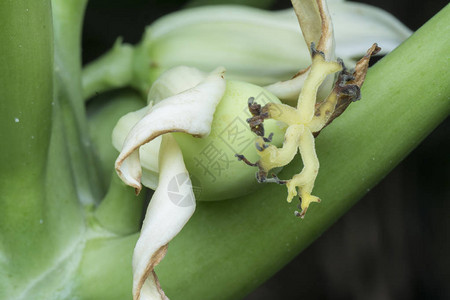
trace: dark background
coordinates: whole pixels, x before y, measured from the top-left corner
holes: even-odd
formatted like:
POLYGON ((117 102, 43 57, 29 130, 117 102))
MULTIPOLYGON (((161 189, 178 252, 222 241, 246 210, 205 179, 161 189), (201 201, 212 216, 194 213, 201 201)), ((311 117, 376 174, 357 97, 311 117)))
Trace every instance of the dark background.
MULTIPOLYGON (((450 299, 450 220, 449 216, 450 206, 450 123, 448 117, 431 135, 342 218, 312 245, 268 281, 245 298, 247 300, 301 299, 450 299)), ((188 1, 139 0, 127 1, 93 0, 88 5, 83 36, 83 62, 89 62, 108 50, 118 36, 123 36, 126 43, 138 43, 145 27, 158 17, 189 5, 188 1)), ((389 0, 365 0, 361 1, 387 10, 413 30, 417 29, 448 3, 447 1, 389 0)), ((265 1, 253 1, 257 5, 276 9, 290 7, 289 1, 265 1)), ((213 2, 233 2, 209 0, 213 2)), ((209 1, 198 0, 197 3, 209 1)))

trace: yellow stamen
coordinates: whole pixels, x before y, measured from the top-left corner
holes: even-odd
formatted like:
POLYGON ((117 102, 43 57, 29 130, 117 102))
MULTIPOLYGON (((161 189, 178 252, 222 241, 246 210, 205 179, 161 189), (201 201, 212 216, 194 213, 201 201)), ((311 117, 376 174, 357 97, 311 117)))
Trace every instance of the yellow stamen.
POLYGON ((282 148, 278 148, 273 145, 269 145, 268 147, 264 149, 264 142, 261 137, 257 138, 257 142, 264 151, 258 151, 260 158, 259 165, 265 172, 269 172, 271 169, 287 165, 294 157, 297 152, 297 149, 300 141, 300 137, 304 130, 304 125, 293 125, 288 127, 285 134, 285 139, 282 148))
POLYGON ((319 53, 316 52, 313 56, 311 70, 306 80, 301 92, 299 96, 297 108, 300 116, 299 123, 302 124, 308 124, 312 119, 314 115, 315 109, 317 91, 319 87, 325 79, 327 75, 329 75, 342 70, 342 66, 337 62, 331 62, 325 61, 324 57, 319 53))
POLYGON ((329 75, 342 70, 342 65, 337 62, 325 61, 323 54, 312 48, 313 55, 311 69, 299 96, 297 108, 282 104, 269 103, 260 110, 253 108, 254 114, 253 121, 269 118, 284 122, 288 125, 285 135, 285 140, 281 149, 265 143, 271 138, 257 137, 256 144, 260 158, 256 164, 260 169, 258 175, 261 182, 269 182, 286 183, 288 191, 287 201, 291 202, 294 196, 299 194, 301 199, 301 213, 296 213, 303 218, 311 202, 321 202, 318 197, 311 195, 319 168, 319 161, 315 151, 315 146, 313 133, 322 129, 330 118, 336 106, 337 100, 337 94, 333 91, 327 99, 316 109, 316 101, 318 88, 329 75), (278 178, 268 179, 266 177, 270 170, 279 167, 284 166, 291 162, 297 153, 297 149, 299 149, 304 166, 301 172, 288 181, 278 180, 278 178))

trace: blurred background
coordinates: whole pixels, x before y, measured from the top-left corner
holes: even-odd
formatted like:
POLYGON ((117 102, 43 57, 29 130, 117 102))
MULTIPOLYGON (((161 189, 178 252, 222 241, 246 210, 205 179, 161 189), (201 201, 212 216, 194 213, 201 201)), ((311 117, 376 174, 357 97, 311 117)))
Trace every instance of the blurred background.
MULTIPOLYGON (((442 124, 417 147, 414 151, 334 225, 295 259, 244 299, 249 300, 302 299, 450 299, 450 123, 448 119, 442 124)), ((83 36, 83 62, 87 63, 101 55, 111 47, 118 36, 122 36, 125 42, 134 44, 139 41, 146 26, 159 17, 184 7, 214 3, 242 3, 268 9, 278 9, 290 7, 290 1, 256 0, 240 1, 196 0, 192 1, 170 0, 131 0, 125 1, 91 0, 88 5, 83 36)), ((379 7, 391 13, 411 29, 416 30, 449 2, 444 0, 419 1, 415 0, 365 0, 359 1, 379 7)))

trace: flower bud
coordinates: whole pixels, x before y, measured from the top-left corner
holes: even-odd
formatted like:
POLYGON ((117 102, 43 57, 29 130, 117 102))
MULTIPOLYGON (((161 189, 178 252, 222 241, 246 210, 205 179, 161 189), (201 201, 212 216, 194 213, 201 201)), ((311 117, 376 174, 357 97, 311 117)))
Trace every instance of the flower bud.
MULTIPOLYGON (((225 93, 216 109, 209 136, 201 139, 182 133, 173 133, 182 151, 186 167, 190 174, 197 200, 206 201, 222 200, 242 196, 262 187, 255 179, 256 168, 250 168, 238 160, 236 154, 243 155, 251 161, 256 162, 259 158, 255 149, 255 138, 246 120, 251 117, 248 108, 248 98, 254 98, 261 103, 281 103, 276 97, 262 88, 252 84, 238 81, 227 81, 225 93)), ((267 120, 264 125, 267 135, 273 133, 273 143, 278 146, 282 144, 284 136, 285 124, 274 120, 267 120)))
MULTIPOLYGON (((165 70, 181 65, 191 66, 204 71, 212 70, 219 64, 227 68, 227 79, 249 82, 261 86, 288 79, 311 63, 308 47, 301 35, 297 19, 293 10, 269 11, 242 6, 205 6, 175 12, 161 18, 147 28, 141 42, 136 48, 134 65, 136 77, 134 83, 138 88, 146 93, 151 85, 165 70)), ((411 31, 392 16, 380 9, 367 5, 345 1, 331 1, 329 5, 335 19, 336 56, 342 58, 347 65, 351 67, 365 54, 367 44, 376 41, 383 49, 381 54, 388 53, 411 34, 411 31)))

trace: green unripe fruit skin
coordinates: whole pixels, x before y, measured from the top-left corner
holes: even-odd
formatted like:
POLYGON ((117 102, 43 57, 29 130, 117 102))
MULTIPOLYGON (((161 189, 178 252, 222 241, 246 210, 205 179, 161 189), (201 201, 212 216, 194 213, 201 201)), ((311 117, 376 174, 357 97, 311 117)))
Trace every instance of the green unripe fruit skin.
MULTIPOLYGON (((246 120, 251 117, 248 107, 248 99, 253 96, 257 103, 263 105, 269 102, 281 103, 277 97, 258 86, 238 81, 227 81, 226 91, 216 109, 213 120, 210 135, 205 138, 196 138, 184 133, 174 133, 175 138, 179 144, 182 151, 187 170, 191 176, 196 199, 202 201, 213 201, 224 200, 241 196, 251 193, 260 187, 255 177, 257 167, 251 167, 238 160, 235 154, 243 154, 251 163, 259 160, 255 146, 256 134, 251 131, 246 120)), ((264 125, 266 138, 271 132, 273 135, 272 145, 281 146, 284 138, 285 125, 273 120, 265 120, 264 125)))

